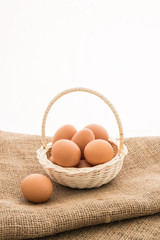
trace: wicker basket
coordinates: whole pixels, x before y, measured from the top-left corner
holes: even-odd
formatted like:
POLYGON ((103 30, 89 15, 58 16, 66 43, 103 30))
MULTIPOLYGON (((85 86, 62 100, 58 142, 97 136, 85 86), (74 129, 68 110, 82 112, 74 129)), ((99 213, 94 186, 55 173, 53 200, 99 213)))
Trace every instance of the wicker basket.
POLYGON ((111 103, 104 96, 97 92, 93 90, 86 88, 72 88, 64 91, 60 93, 56 96, 53 99, 49 104, 44 114, 42 125, 42 136, 41 138, 43 146, 37 150, 37 155, 39 162, 43 167, 48 175, 50 176, 52 180, 62 185, 67 186, 73 188, 77 188, 81 189, 86 188, 94 188, 99 187, 111 181, 120 172, 123 162, 124 158, 127 153, 127 148, 124 143, 123 131, 121 122, 117 112, 111 103), (51 152, 52 142, 46 144, 45 129, 45 125, 47 116, 53 104, 62 96, 71 92, 75 92, 77 91, 81 91, 90 93, 95 95, 102 99, 111 109, 117 121, 119 132, 120 139, 119 141, 115 139, 110 138, 109 141, 113 148, 114 154, 113 159, 106 163, 97 165, 93 167, 82 168, 68 167, 70 168, 60 166, 52 163, 49 159, 51 152))

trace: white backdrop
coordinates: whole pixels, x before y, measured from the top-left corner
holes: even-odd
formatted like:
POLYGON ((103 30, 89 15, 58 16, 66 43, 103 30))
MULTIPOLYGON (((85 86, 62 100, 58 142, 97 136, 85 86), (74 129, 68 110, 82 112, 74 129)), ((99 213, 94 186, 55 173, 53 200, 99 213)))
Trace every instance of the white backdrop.
MULTIPOLYGON (((86 87, 96 90, 106 96, 113 104, 119 113, 122 123, 125 137, 160 135, 160 93, 159 89, 160 71, 160 0, 137 0, 133 1, 123 0, 115 0, 111 1, 101 0, 49 0, 45 1, 35 0, 22 1, 14 0, 0 0, 0 7, 0 122, 0 130, 33 134, 41 134, 41 123, 44 111, 51 99, 61 91, 73 87, 86 87)), ((111 111, 101 100, 92 95, 84 93, 72 93, 61 98, 55 105, 48 116, 46 130, 47 135, 52 135, 57 128, 66 123, 70 123, 79 129, 87 124, 96 122, 106 127, 111 136, 116 137, 118 133, 116 122, 111 111)))

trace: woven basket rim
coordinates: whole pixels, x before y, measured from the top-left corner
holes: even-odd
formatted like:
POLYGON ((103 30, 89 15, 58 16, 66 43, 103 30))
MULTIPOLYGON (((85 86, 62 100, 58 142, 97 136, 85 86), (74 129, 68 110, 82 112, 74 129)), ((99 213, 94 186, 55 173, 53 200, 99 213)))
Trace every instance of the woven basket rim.
MULTIPOLYGON (((123 144, 123 149, 121 153, 119 155, 117 151, 117 153, 113 159, 105 163, 101 164, 91 167, 82 168, 70 167, 69 168, 60 166, 53 163, 49 160, 48 159, 46 153, 51 147, 52 146, 52 142, 49 142, 46 147, 44 149, 42 145, 37 151, 37 155, 39 163, 48 169, 53 169, 57 172, 62 173, 62 172, 67 174, 69 175, 76 174, 80 174, 93 172, 99 170, 100 170, 106 167, 110 167, 115 164, 119 161, 122 161, 125 156, 127 155, 128 151, 128 150, 125 144, 123 144)), ((109 141, 114 143, 118 148, 119 146, 119 140, 113 138, 109 138, 109 141)))

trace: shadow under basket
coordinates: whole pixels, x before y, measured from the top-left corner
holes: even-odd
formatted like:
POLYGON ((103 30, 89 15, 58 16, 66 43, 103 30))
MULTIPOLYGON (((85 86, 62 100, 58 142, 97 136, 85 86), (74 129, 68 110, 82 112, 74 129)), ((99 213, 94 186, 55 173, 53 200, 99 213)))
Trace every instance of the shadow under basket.
POLYGON ((124 158, 127 154, 127 148, 124 144, 124 140, 122 127, 121 122, 119 116, 117 112, 111 103, 101 94, 93 90, 86 88, 73 88, 64 91, 60 93, 55 97, 53 99, 49 104, 44 114, 42 125, 42 138, 41 138, 43 146, 40 147, 37 151, 37 157, 39 162, 42 166, 46 172, 51 178, 53 181, 65 186, 82 189, 87 188, 96 188, 106 184, 116 177, 121 170, 124 158), (52 142, 46 144, 45 129, 45 125, 47 116, 49 111, 54 103, 62 96, 71 92, 75 92, 77 91, 82 91, 90 93, 95 95, 102 99, 111 109, 117 121, 118 126, 119 130, 119 136, 120 136, 119 140, 114 139, 110 137, 109 142, 113 148, 114 155, 113 159, 105 163, 101 164, 91 167, 82 168, 70 167, 62 167, 56 164, 52 163, 49 159, 51 155, 52 142))

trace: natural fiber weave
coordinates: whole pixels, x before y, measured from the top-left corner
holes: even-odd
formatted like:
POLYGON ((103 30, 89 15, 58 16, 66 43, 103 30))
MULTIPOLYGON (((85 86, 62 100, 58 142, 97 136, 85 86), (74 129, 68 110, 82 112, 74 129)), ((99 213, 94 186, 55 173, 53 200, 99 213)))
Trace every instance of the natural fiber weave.
POLYGON ((121 170, 124 158, 128 151, 126 146, 124 144, 121 154, 117 154, 118 150, 119 142, 114 139, 112 139, 109 141, 112 146, 114 154, 114 158, 106 163, 97 165, 97 166, 85 168, 72 168, 62 167, 56 164, 53 164, 49 159, 51 155, 51 152, 52 142, 48 143, 45 149, 44 150, 43 145, 37 152, 37 157, 39 161, 39 162, 43 167, 46 172, 51 178, 53 181, 69 187, 82 189, 87 188, 99 187, 109 182, 117 176, 117 175, 120 171, 121 170))
MULTIPOLYGON (((49 201, 43 204, 33 204, 24 199, 20 190, 20 184, 23 178, 32 173, 40 173, 46 175, 45 172, 37 160, 36 151, 41 144, 40 136, 36 136, 11 133, 0 131, 0 181, 1 185, 0 192, 0 238, 5 240, 10 239, 14 240, 40 237, 47 236, 77 228, 107 223, 106 228, 105 225, 95 226, 95 230, 102 227, 102 235, 105 234, 111 239, 118 239, 118 233, 113 232, 117 229, 112 222, 116 221, 151 215, 155 214, 160 212, 160 137, 149 137, 125 139, 125 143, 129 151, 118 176, 109 183, 98 188, 86 190, 74 189, 62 186, 53 182, 54 191, 53 195, 49 201)), ((142 221, 142 225, 147 225, 148 229, 145 234, 141 227, 141 218, 128 221, 126 226, 121 222, 116 225, 122 227, 120 233, 121 239, 149 239, 147 236, 153 236, 153 239, 157 239, 158 227, 155 221, 152 226, 153 217, 147 219, 152 219, 150 224, 147 220, 142 221), (141 238, 140 236, 139 227, 143 234, 141 238), (132 237, 133 238, 127 238, 127 234, 132 237)), ((94 237, 94 232, 90 232, 90 239, 101 239, 101 232, 96 233, 98 237, 94 237)), ((85 228, 83 231, 78 230, 85 235, 85 228)), ((48 143, 52 138, 47 138, 48 143)), ((157 214, 154 219, 159 219, 157 214)), ((58 239, 65 239, 63 234, 63 237, 58 239)))
POLYGON ((94 188, 102 186, 104 184, 106 184, 116 177, 120 171, 123 163, 124 158, 127 154, 128 150, 124 143, 123 129, 120 118, 115 108, 107 98, 100 93, 94 90, 86 88, 71 88, 61 92, 54 97, 47 107, 43 117, 42 124, 42 136, 41 138, 42 142, 42 146, 37 151, 37 157, 40 163, 43 167, 46 172, 51 178, 51 179, 60 184, 74 188, 78 188, 82 189, 87 188, 94 188), (86 92, 94 95, 98 97, 106 103, 109 107, 113 113, 116 119, 119 131, 119 141, 110 138, 110 144, 113 146, 114 156, 111 161, 91 167, 87 168, 65 168, 52 163, 48 160, 50 151, 52 146, 52 142, 47 144, 45 134, 45 130, 46 120, 49 112, 54 103, 61 97, 69 93, 78 91, 86 92))
MULTIPOLYGON (((160 214, 156 214, 154 215, 137 218, 125 220, 122 220, 117 222, 113 222, 108 224, 104 224, 76 229, 69 231, 50 236, 43 237, 37 239, 40 240, 92 240, 159 240, 160 232, 160 214)), ((36 240, 37 238, 32 239, 36 240)))

